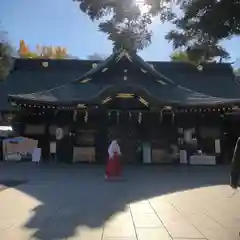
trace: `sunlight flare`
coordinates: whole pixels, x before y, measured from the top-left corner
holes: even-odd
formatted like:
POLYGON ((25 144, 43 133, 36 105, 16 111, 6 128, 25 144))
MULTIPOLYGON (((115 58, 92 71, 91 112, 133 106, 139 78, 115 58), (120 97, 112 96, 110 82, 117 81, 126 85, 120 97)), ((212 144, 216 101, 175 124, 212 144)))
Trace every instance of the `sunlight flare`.
POLYGON ((138 6, 142 14, 149 12, 150 8, 150 6, 144 2, 146 1, 144 0, 135 0, 136 5, 138 6))

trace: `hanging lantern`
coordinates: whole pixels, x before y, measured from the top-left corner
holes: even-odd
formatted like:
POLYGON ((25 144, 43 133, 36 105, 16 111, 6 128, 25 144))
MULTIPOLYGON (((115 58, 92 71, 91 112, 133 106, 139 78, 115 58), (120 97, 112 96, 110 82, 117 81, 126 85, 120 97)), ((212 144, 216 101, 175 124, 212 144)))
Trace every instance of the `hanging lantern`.
POLYGON ((6 114, 5 117, 6 120, 9 124, 11 122, 14 116, 13 114, 6 114))
MULTIPOLYGON (((62 128, 57 128, 55 132, 56 141, 57 140, 61 140, 64 136, 64 132, 62 128)), ((40 112, 39 115, 41 115, 40 112)))
POLYGON ((161 110, 160 113, 160 124, 162 122, 163 114, 163 110, 161 110))
POLYGON ((89 112, 85 111, 84 121, 87 122, 88 120, 88 113, 89 112))
POLYGON ((129 114, 129 121, 131 121, 132 115, 130 111, 129 114))
POLYGON ((117 125, 119 122, 119 112, 117 112, 117 125))
POLYGON ((176 113, 172 112, 172 124, 174 124, 175 114, 176 113))
POLYGON ((77 112, 78 111, 74 110, 73 115, 73 119, 76 123, 77 117, 77 112))
POLYGON ((141 124, 142 120, 142 115, 141 111, 138 115, 138 123, 141 124))
POLYGON ((55 110, 54 112, 54 116, 56 116, 59 111, 60 110, 55 110))
POLYGON ((11 102, 11 106, 16 106, 17 104, 15 102, 11 102))

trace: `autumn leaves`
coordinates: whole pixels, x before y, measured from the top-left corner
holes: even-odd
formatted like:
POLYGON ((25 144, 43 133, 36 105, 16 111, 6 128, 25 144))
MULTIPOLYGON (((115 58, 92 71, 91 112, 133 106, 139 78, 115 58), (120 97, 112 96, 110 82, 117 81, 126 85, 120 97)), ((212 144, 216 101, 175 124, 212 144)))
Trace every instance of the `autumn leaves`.
POLYGON ((23 39, 22 41, 21 39, 18 51, 20 57, 23 58, 42 58, 49 59, 63 59, 68 57, 67 49, 63 47, 59 46, 54 47, 52 46, 43 46, 37 45, 35 51, 31 51, 28 46, 23 39))

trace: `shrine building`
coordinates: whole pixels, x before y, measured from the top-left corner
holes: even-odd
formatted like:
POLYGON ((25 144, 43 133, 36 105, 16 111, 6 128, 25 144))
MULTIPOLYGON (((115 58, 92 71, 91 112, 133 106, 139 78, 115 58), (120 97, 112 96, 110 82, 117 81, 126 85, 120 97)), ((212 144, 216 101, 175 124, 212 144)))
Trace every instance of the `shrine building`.
POLYGON ((0 82, 0 97, 1 125, 12 124, 17 135, 37 139, 42 152, 43 161, 50 161, 50 144, 55 141, 57 161, 69 163, 83 162, 100 163, 106 163, 108 143, 115 138, 119 139, 122 152, 122 159, 124 163, 160 163, 171 164, 177 162, 185 164, 198 164, 198 160, 194 163, 192 156, 205 156, 212 160, 201 160, 199 164, 220 164, 229 163, 232 149, 237 138, 240 134, 239 127, 239 119, 230 115, 240 107, 240 84, 233 72, 231 65, 226 63, 206 63, 196 66, 192 64, 183 62, 146 62, 139 56, 124 49, 113 54, 103 61, 78 60, 30 59, 16 59, 14 68, 5 82, 0 82), (174 148, 177 153, 183 151, 187 153, 185 160, 173 157, 174 148))

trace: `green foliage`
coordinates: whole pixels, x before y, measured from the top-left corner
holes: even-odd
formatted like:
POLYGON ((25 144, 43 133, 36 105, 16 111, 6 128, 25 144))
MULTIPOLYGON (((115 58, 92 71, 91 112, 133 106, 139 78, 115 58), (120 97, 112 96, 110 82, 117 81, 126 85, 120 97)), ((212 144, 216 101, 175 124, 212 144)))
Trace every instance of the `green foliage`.
POLYGON ((118 49, 123 47, 129 50, 134 51, 140 50, 146 47, 151 43, 151 39, 152 33, 148 27, 152 22, 152 15, 159 15, 161 20, 164 21, 172 19, 173 15, 169 7, 162 5, 157 6, 157 0, 155 5, 151 2, 147 3, 149 7, 148 11, 144 13, 141 10, 141 4, 139 5, 136 0, 73 0, 78 3, 80 10, 85 13, 89 16, 91 20, 100 20, 99 30, 107 34, 109 39, 113 42, 114 49, 118 49))
POLYGON ((148 24, 152 23, 148 15, 143 15, 138 18, 139 19, 134 20, 130 20, 125 23, 117 23, 112 20, 109 20, 99 24, 99 30, 107 34, 108 34, 108 39, 112 41, 113 42, 114 50, 116 50, 122 48, 128 49, 130 51, 134 51, 141 50, 146 47, 151 43, 151 39, 152 33, 148 28, 148 24))
POLYGON ((240 68, 236 69, 235 68, 234 72, 236 76, 240 76, 240 68))
POLYGON ((115 48, 125 47, 131 50, 136 50, 143 49, 151 43, 151 39, 152 33, 148 27, 152 20, 152 16, 158 16, 161 21, 170 21, 175 25, 177 29, 167 34, 166 39, 173 43, 174 49, 182 48, 187 51, 189 56, 199 59, 201 58, 209 60, 215 59, 216 56, 222 59, 229 57, 228 53, 219 45, 219 41, 225 38, 240 34, 240 0, 147 0, 143 0, 148 6, 148 11, 143 14, 139 5, 140 0, 74 0, 79 6, 80 10, 88 15, 91 20, 100 20, 99 29, 108 35, 108 39, 112 41, 115 48), (179 5, 183 13, 183 17, 177 18, 173 11, 172 5, 179 5))
POLYGON ((9 73, 13 65, 13 59, 11 55, 12 51, 12 50, 9 44, 3 41, 1 42, 0 43, 0 81, 5 80, 9 73))
POLYGON ((240 34, 240 0, 234 0, 187 0, 181 2, 180 7, 183 12, 183 17, 176 18, 171 22, 176 25, 177 30, 172 30, 166 35, 166 39, 173 43, 174 49, 183 48, 188 51, 191 56, 197 55, 196 58, 202 57, 203 60, 212 60, 219 56, 220 60, 229 58, 229 55, 224 48, 219 45, 219 41, 234 35, 240 34), (238 9, 238 14, 236 10, 236 9, 238 9))
POLYGON ((207 34, 205 34, 198 29, 198 32, 193 32, 196 30, 193 28, 189 28, 183 24, 186 24, 179 19, 178 18, 175 22, 175 23, 178 28, 177 30, 173 30, 169 32, 166 36, 166 39, 170 42, 172 42, 174 49, 183 49, 188 52, 189 57, 196 60, 197 59, 200 61, 211 61, 217 58, 224 59, 228 59, 229 55, 225 49, 219 45, 218 41, 214 39, 207 34))
POLYGON ((170 56, 170 57, 172 61, 187 62, 196 65, 200 64, 200 63, 208 61, 209 60, 203 59, 203 58, 201 54, 199 56, 198 54, 193 52, 194 51, 174 51, 170 56))
POLYGON ((195 35, 199 31, 209 36, 217 41, 226 38, 233 36, 231 35, 236 35, 240 34, 240 14, 239 16, 240 8, 240 0, 189 0, 185 1, 181 4, 181 8, 185 14, 181 20, 184 25, 190 29, 194 29, 195 35))
POLYGON ((170 56, 171 60, 174 61, 178 61, 189 62, 189 58, 187 53, 183 51, 177 51, 173 52, 170 56))

